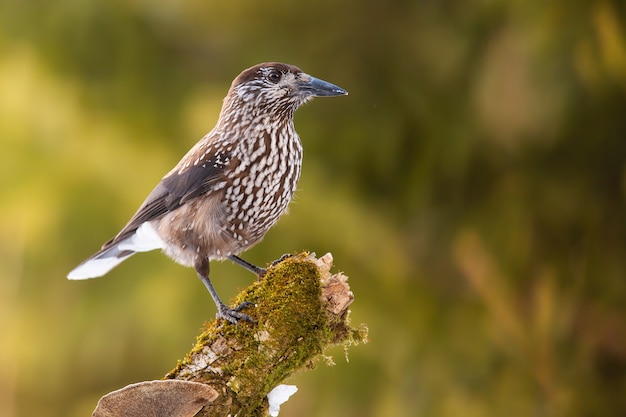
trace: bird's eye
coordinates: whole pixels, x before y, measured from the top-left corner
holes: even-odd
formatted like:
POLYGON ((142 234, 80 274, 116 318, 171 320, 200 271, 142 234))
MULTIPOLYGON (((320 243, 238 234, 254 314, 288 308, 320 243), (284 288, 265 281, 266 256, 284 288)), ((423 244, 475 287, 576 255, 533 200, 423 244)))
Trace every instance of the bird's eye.
POLYGON ((281 78, 281 74, 279 71, 273 70, 272 71, 268 73, 267 77, 269 81, 273 83, 277 83, 281 78))

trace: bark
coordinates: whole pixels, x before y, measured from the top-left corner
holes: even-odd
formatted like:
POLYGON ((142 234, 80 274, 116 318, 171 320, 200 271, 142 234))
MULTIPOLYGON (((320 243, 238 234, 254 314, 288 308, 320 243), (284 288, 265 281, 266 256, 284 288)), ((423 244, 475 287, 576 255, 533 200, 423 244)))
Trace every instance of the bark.
MULTIPOLYGON (((256 305, 245 310, 256 323, 243 322, 233 325, 222 320, 214 320, 198 338, 195 346, 164 379, 206 384, 218 395, 199 394, 197 385, 189 384, 189 392, 181 402, 187 404, 191 401, 198 405, 195 409, 181 406, 185 411, 162 414, 149 414, 145 408, 141 415, 189 417, 194 416, 262 416, 267 414, 267 394, 293 373, 302 368, 313 368, 327 347, 338 344, 348 346, 366 341, 367 329, 363 324, 358 329, 350 326, 347 309, 354 299, 347 282, 347 277, 341 273, 331 274, 332 255, 328 254, 318 259, 313 255, 300 254, 286 259, 268 268, 266 276, 240 293, 233 304, 249 301, 256 305)), ((96 417, 112 417, 119 414, 99 414, 98 407, 94 413, 96 417)), ((117 396, 112 401, 125 408, 122 397, 117 396)), ((186 390, 185 384, 178 384, 177 389, 186 390)), ((146 381, 158 390, 161 385, 146 381)), ((135 394, 129 401, 137 403, 135 394)), ((104 396, 102 401, 119 391, 104 396)))

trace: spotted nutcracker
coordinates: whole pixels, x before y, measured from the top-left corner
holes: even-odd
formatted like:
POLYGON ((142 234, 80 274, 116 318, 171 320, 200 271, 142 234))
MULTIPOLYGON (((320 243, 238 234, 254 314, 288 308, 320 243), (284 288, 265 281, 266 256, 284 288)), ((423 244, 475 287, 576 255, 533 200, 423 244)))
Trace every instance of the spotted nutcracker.
POLYGON ((314 97, 347 95, 344 89, 306 74, 297 67, 281 63, 262 63, 245 70, 234 80, 224 101, 218 122, 211 132, 204 136, 158 184, 119 234, 104 244, 100 250, 69 273, 68 279, 84 279, 102 276, 134 253, 160 249, 176 262, 185 266, 193 266, 217 305, 217 316, 234 323, 242 319, 251 321, 250 316, 240 312, 251 303, 243 303, 231 309, 221 301, 209 279, 209 261, 229 259, 262 277, 265 270, 236 256, 259 242, 285 211, 295 191, 300 174, 302 159, 302 145, 294 127, 293 116, 297 108, 314 97))

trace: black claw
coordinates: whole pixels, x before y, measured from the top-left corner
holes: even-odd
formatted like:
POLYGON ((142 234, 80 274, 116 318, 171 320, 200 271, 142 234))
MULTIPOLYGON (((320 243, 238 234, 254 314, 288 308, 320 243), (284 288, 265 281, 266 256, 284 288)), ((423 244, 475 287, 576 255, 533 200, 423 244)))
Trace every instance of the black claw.
POLYGON ((239 311, 252 306, 256 305, 251 302, 244 302, 235 307, 236 308, 231 308, 223 304, 219 306, 218 311, 216 314, 216 317, 226 320, 233 324, 237 324, 241 320, 249 321, 254 324, 256 322, 248 315, 239 311))
POLYGON ((294 254, 288 253, 287 254, 283 254, 280 258, 271 262, 270 267, 273 267, 277 265, 287 259, 295 256, 294 254))
POLYGON ((255 303, 247 301, 240 303, 238 306, 233 309, 233 310, 238 312, 246 308, 250 307, 255 306, 255 303))
POLYGON ((261 281, 266 274, 267 273, 267 269, 259 267, 259 271, 257 273, 257 281, 261 281))

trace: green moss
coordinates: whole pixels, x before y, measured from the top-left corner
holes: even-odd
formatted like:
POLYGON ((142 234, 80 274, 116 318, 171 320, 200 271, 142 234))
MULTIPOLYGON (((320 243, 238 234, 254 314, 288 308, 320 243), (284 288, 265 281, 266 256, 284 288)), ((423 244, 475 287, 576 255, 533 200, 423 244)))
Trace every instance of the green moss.
POLYGON ((211 322, 205 331, 199 336, 193 350, 165 378, 182 378, 209 383, 215 387, 223 387, 223 394, 215 406, 222 406, 230 401, 230 409, 242 416, 264 415, 267 407, 266 400, 267 393, 295 371, 311 364, 312 359, 321 354, 326 346, 337 338, 329 326, 327 314, 322 304, 320 278, 316 265, 302 254, 287 259, 275 266, 269 268, 264 278, 239 294, 233 305, 248 300, 257 305, 245 310, 257 323, 242 322, 237 325, 228 324, 221 320, 211 322), (208 373, 206 366, 197 367, 197 360, 210 349, 213 360, 209 365, 213 371, 208 373))

